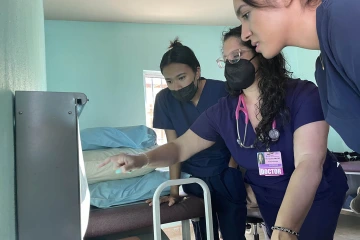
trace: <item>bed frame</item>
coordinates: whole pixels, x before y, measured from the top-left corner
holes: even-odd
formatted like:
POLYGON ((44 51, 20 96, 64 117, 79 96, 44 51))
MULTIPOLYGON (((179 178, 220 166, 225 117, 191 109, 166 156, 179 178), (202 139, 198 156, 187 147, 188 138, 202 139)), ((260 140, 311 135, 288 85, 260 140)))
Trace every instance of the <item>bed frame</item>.
POLYGON ((201 217, 206 217, 206 223, 208 240, 214 240, 212 227, 213 223, 212 219, 211 202, 210 193, 208 187, 202 180, 195 178, 188 179, 170 180, 165 182, 158 187, 153 197, 153 207, 150 207, 144 202, 104 209, 95 209, 90 212, 90 219, 89 224, 85 238, 87 240, 115 240, 124 238, 137 237, 136 239, 147 240, 153 240, 168 239, 161 230, 161 224, 181 221, 182 233, 182 240, 191 240, 190 229, 190 219, 196 221, 201 217), (161 192, 167 187, 174 185, 182 185, 196 183, 203 187, 204 195, 204 200, 193 196, 184 197, 180 202, 170 207, 166 204, 160 204, 159 200, 161 192))

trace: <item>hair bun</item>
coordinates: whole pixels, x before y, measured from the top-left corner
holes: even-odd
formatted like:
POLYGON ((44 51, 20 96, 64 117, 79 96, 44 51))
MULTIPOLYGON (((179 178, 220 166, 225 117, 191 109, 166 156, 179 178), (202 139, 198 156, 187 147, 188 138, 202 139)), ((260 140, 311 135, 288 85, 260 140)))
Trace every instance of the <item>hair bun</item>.
POLYGON ((171 49, 175 47, 183 46, 181 42, 180 42, 178 37, 176 37, 175 40, 170 42, 169 50, 170 49, 171 49))

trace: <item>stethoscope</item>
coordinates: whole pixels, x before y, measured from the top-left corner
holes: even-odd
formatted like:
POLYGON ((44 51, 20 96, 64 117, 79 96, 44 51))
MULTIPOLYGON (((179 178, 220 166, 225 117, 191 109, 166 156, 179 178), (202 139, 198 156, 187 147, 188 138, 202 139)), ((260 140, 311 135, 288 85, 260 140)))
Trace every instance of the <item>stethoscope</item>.
MULTIPOLYGON (((237 142, 241 148, 254 148, 254 144, 249 145, 251 146, 246 146, 245 143, 248 125, 249 120, 248 111, 245 103, 243 94, 241 94, 238 99, 238 102, 235 113, 236 120, 237 132, 238 137, 237 142), (244 113, 245 117, 245 128, 243 141, 241 141, 241 140, 239 132, 239 125, 238 123, 240 110, 244 113), (243 107, 240 107, 242 103, 243 107)), ((278 140, 280 136, 280 132, 276 129, 276 120, 274 119, 272 123, 272 128, 269 132, 269 136, 272 141, 276 141, 278 140)))

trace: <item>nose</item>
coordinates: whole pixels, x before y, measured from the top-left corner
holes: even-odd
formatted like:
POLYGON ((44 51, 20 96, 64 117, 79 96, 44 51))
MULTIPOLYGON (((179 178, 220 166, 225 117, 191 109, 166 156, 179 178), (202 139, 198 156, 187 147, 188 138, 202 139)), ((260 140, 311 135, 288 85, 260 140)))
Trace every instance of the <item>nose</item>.
POLYGON ((250 40, 250 37, 252 34, 248 26, 248 25, 243 23, 242 26, 241 39, 245 42, 250 40))
POLYGON ((174 86, 173 86, 175 91, 180 90, 182 88, 181 84, 180 84, 176 81, 175 80, 174 86))

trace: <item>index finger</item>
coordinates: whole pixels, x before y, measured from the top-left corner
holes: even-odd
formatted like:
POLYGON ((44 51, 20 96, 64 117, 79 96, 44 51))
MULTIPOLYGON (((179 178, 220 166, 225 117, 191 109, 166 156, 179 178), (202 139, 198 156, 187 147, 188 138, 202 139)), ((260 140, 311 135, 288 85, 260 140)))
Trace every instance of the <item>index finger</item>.
POLYGON ((111 161, 111 159, 109 158, 105 160, 105 161, 98 165, 98 168, 100 168, 110 163, 111 161))

